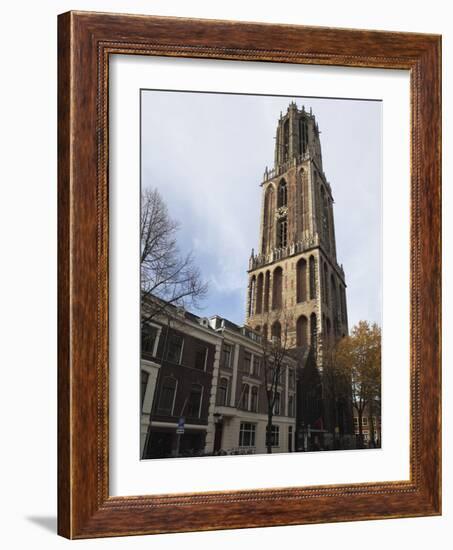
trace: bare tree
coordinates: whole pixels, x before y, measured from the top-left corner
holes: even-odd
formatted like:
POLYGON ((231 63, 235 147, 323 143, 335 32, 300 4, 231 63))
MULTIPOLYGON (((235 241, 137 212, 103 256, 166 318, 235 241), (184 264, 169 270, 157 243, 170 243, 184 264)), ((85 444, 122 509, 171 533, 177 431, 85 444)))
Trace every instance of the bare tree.
MULTIPOLYGON (((271 327, 271 335, 268 339, 267 334, 263 333, 261 338, 262 356, 262 362, 264 373, 265 390, 267 399, 267 417, 266 440, 267 453, 272 453, 272 424, 278 399, 280 399, 280 395, 278 389, 282 382, 287 367, 285 361, 288 356, 289 345, 288 330, 292 320, 286 310, 281 309, 277 311, 273 311, 272 314, 267 314, 265 325, 271 327)), ((281 407, 281 400, 279 404, 281 407)))
POLYGON ((191 252, 184 256, 179 251, 176 236, 179 229, 179 224, 169 216, 168 210, 159 192, 155 189, 145 189, 142 194, 140 233, 141 245, 141 259, 142 326, 154 317, 161 314, 167 313, 171 306, 188 308, 193 307, 197 308, 207 292, 207 283, 203 282, 200 271, 194 264, 193 256, 191 252))

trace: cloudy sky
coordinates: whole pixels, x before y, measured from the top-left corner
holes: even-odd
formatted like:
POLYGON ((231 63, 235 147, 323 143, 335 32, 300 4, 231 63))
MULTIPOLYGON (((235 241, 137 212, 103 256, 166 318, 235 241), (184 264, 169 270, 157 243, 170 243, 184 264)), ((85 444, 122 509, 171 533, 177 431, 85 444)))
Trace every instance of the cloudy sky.
POLYGON ((261 190, 260 185, 265 166, 273 167, 274 137, 280 111, 286 112, 289 103, 294 99, 299 107, 312 108, 320 128, 324 172, 332 187, 338 263, 343 264, 346 278, 349 322, 350 328, 361 319, 381 323, 382 264, 381 259, 381 145, 382 103, 377 101, 347 100, 299 97, 285 97, 145 90, 142 94, 142 186, 158 188, 168 207, 171 217, 180 222, 179 245, 182 252, 193 251, 196 262, 209 284, 209 292, 203 308, 196 313, 207 316, 218 314, 240 324, 244 323, 245 313, 248 259, 252 248, 258 249, 261 190))

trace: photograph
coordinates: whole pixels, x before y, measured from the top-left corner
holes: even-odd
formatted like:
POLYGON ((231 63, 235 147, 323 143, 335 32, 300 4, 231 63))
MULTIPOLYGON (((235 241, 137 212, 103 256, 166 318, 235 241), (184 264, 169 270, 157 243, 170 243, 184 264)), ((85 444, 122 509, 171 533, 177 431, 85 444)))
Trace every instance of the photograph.
POLYGON ((277 96, 141 89, 141 160, 140 272, 141 276, 140 459, 264 454, 381 448, 382 210, 382 102, 378 100, 277 96))

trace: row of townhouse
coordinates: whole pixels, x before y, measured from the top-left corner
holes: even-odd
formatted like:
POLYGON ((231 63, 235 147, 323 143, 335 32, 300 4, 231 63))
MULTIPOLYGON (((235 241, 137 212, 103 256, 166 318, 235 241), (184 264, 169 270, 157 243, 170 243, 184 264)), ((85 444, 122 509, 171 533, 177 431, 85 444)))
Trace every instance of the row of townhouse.
MULTIPOLYGON (((260 335, 246 327, 241 327, 221 317, 202 318, 183 310, 175 310, 174 315, 151 319, 142 328, 141 363, 141 458, 162 458, 174 456, 199 456, 205 454, 266 453, 268 409, 260 335)), ((287 356, 277 387, 270 440, 273 452, 292 452, 295 448, 297 368, 295 360, 287 356)))

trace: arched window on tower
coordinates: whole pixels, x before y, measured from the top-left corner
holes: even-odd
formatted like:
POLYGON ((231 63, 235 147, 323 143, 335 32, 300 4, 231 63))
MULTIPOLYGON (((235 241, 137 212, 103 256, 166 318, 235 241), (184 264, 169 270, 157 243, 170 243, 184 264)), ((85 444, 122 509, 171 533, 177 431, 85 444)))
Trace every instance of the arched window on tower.
POLYGON ((296 330, 296 343, 298 347, 303 346, 307 346, 308 342, 308 333, 307 335, 308 327, 308 321, 306 316, 302 315, 297 319, 296 330))
POLYGON ((326 304, 330 303, 329 302, 329 298, 328 275, 328 271, 327 264, 325 261, 323 264, 323 271, 324 279, 323 277, 324 287, 324 299, 326 304))
POLYGON ((288 160, 289 156, 289 119, 288 119, 284 122, 283 129, 283 161, 285 162, 288 160))
POLYGON ((315 299, 316 297, 316 262, 314 256, 312 255, 309 259, 309 268, 310 290, 310 299, 315 299))
POLYGON ((322 219, 322 233, 323 239, 325 244, 328 249, 330 248, 330 243, 328 209, 328 198, 324 190, 324 186, 321 187, 322 203, 322 213, 321 211, 322 219))
POLYGON ((299 180, 298 184, 299 194, 298 201, 299 199, 299 212, 298 216, 299 220, 299 228, 300 232, 304 231, 306 225, 305 218, 306 193, 306 184, 307 178, 305 174, 303 167, 299 172, 299 180))
POLYGON ((286 182, 283 178, 279 183, 278 192, 278 199, 277 204, 278 208, 282 207, 287 206, 287 186, 286 182))
POLYGON ((273 275, 273 282, 272 305, 272 310, 280 309, 282 306, 282 298, 283 276, 283 269, 279 266, 274 270, 273 275))
POLYGON ((269 304, 270 284, 270 271, 268 270, 265 275, 264 284, 263 306, 263 312, 268 312, 269 310, 269 304))
POLYGON ((347 322, 346 309, 346 300, 345 289, 342 285, 341 287, 341 292, 340 297, 341 295, 342 309, 342 320, 344 324, 347 322))
POLYGON ((304 118, 300 118, 299 121, 299 154, 302 155, 306 153, 308 146, 308 129, 306 120, 304 118))
POLYGON ((277 247, 279 248, 283 248, 287 246, 287 221, 286 217, 284 218, 283 218, 278 221, 277 232, 277 247))
POLYGON ((256 279, 255 275, 251 278, 249 286, 249 308, 248 315, 251 316, 254 314, 255 302, 256 283, 256 279))
POLYGON ((258 274, 257 282, 256 301, 256 305, 255 312, 256 314, 260 314, 262 313, 263 293, 263 283, 264 277, 263 273, 258 274))
POLYGON ((334 277, 335 276, 331 275, 331 303, 333 323, 334 333, 337 334, 338 330, 338 322, 337 322, 339 310, 338 309, 338 303, 337 290, 335 282, 334 277))
POLYGON ((271 185, 269 185, 265 193, 263 213, 263 227, 262 250, 262 254, 266 254, 268 246, 271 241, 271 236, 273 216, 272 208, 273 198, 273 189, 271 185))
POLYGON ((306 259, 302 258, 297 262, 296 269, 297 295, 297 303, 303 302, 307 300, 307 264, 306 259))
POLYGON ((310 344, 313 349, 316 350, 317 344, 317 323, 316 314, 312 313, 310 317, 310 344))

